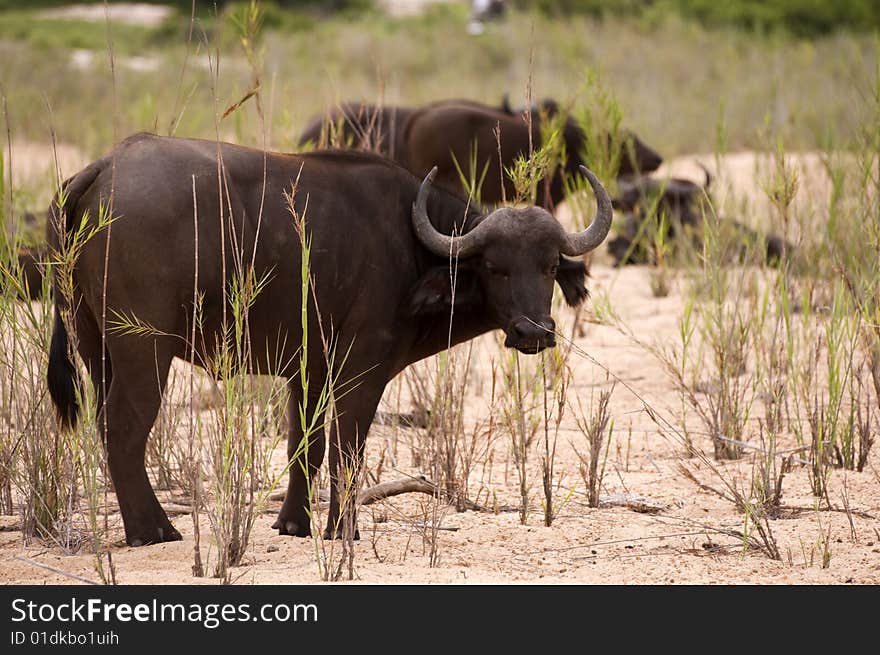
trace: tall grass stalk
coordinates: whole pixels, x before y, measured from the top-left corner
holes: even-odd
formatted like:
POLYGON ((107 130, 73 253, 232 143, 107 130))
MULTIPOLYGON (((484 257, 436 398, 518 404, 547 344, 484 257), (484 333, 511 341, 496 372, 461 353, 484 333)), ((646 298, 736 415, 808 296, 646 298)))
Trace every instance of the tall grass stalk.
POLYGON ((571 349, 560 347, 542 353, 540 367, 542 392, 543 418, 542 422, 543 436, 541 459, 541 469, 543 498, 544 526, 550 527, 564 505, 570 497, 570 493, 561 500, 555 496, 559 486, 556 477, 557 444, 560 430, 565 414, 565 408, 568 403, 568 393, 572 383, 573 372, 567 363, 571 349))
POLYGON ((587 447, 587 452, 581 452, 577 447, 573 446, 579 460, 579 471, 586 488, 589 507, 599 508, 600 496, 614 423, 610 415, 609 404, 614 389, 613 385, 609 390, 600 392, 598 402, 588 416, 578 399, 578 407, 575 413, 575 421, 580 435, 584 437, 587 447))
MULTIPOLYGON (((353 576, 356 503, 358 491, 362 482, 362 474, 347 453, 339 453, 338 487, 329 491, 340 495, 340 513, 336 525, 328 526, 330 537, 328 546, 323 536, 318 495, 309 468, 309 451, 315 438, 324 438, 324 429, 332 426, 338 429, 338 417, 335 412, 335 402, 345 394, 353 391, 358 379, 340 380, 347 353, 338 361, 332 335, 325 332, 314 292, 314 280, 311 273, 311 237, 307 228, 308 200, 302 213, 298 213, 295 204, 298 177, 285 197, 293 225, 301 246, 300 287, 301 298, 300 313, 301 332, 296 374, 290 383, 297 388, 296 416, 291 416, 290 421, 298 420, 302 438, 298 445, 288 444, 288 467, 299 467, 306 479, 311 530, 319 574, 323 580, 340 579, 346 564, 350 580, 353 576), (318 389, 310 378, 309 356, 312 339, 309 329, 309 305, 314 305, 318 321, 320 344, 326 378, 318 389), (341 553, 337 553, 335 535, 340 535, 342 540, 341 553)), ((341 447, 341 441, 330 439, 330 447, 341 447)))

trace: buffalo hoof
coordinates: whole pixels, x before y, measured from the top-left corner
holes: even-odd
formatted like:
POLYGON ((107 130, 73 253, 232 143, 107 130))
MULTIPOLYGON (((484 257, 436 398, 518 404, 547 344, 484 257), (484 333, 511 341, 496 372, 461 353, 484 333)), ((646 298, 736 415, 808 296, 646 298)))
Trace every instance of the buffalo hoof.
POLYGON ((137 547, 159 543, 177 541, 182 540, 182 535, 169 523, 162 527, 157 527, 151 530, 138 531, 137 533, 126 537, 126 543, 132 547, 137 547))
POLYGON ((300 537, 311 537, 310 523, 308 520, 299 522, 291 520, 283 520, 280 518, 273 523, 272 528, 278 530, 280 535, 284 535, 300 537))
MULTIPOLYGON (((323 539, 330 540, 343 539, 343 529, 337 529, 331 530, 331 527, 326 527, 323 533, 323 539)), ((357 541, 360 539, 359 532, 356 528, 354 534, 354 540, 357 541)))

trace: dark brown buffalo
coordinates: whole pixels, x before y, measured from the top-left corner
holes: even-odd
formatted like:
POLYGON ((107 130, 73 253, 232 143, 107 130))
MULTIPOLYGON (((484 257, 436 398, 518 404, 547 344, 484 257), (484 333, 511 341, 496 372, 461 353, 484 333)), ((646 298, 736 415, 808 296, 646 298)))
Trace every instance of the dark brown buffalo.
MULTIPOLYGON (((391 161, 368 153, 337 151, 292 155, 264 152, 229 144, 142 134, 130 138, 64 183, 65 205, 53 203, 48 240, 53 249, 62 248, 65 230, 85 219, 91 226, 112 193, 111 236, 103 229, 83 246, 73 272, 75 294, 69 307, 56 293, 56 315, 47 375, 50 393, 64 425, 76 421, 76 373, 69 356, 63 312, 70 312, 77 345, 97 393, 110 473, 121 509, 128 544, 135 545, 180 539, 157 500, 144 468, 145 442, 158 412, 171 360, 191 356, 196 240, 198 234, 198 288, 202 307, 201 328, 193 346, 195 361, 211 361, 220 334, 237 252, 245 268, 269 279, 250 309, 248 320, 252 356, 248 370, 290 377, 289 455, 292 459, 288 491, 275 525, 281 534, 309 536, 306 464, 300 460, 302 436, 298 411, 303 395, 296 375, 301 341, 301 247, 285 197, 295 182, 294 203, 310 234, 314 291, 308 319, 309 334, 320 335, 319 319, 346 363, 334 374, 358 381, 356 391, 338 396, 329 440, 332 493, 327 535, 335 536, 341 509, 336 485, 341 457, 361 462, 365 437, 387 382, 407 365, 490 330, 503 329, 506 346, 531 354, 555 345, 554 322, 550 314, 555 279, 569 304, 577 304, 586 297, 584 264, 566 259, 596 248, 608 233, 612 212, 610 199, 592 173, 585 172, 599 202, 596 219, 584 232, 569 234, 543 208, 501 208, 485 214, 472 210, 464 200, 432 186, 433 172, 422 182, 391 161), (102 329, 105 255, 107 259, 106 315, 124 314, 153 327, 145 336, 102 329), (102 338, 106 346, 108 394, 102 398, 102 338), (288 367, 267 366, 267 352, 273 362, 289 362, 288 367), (454 294, 449 278, 457 270, 454 294)), ((313 336, 308 342, 310 389, 316 393, 328 376, 320 338, 313 336)), ((309 441, 308 470, 312 476, 324 458, 323 432, 309 441)))
POLYGON ((509 94, 504 94, 500 107, 501 110, 511 115, 517 116, 521 116, 526 113, 527 109, 530 109, 532 115, 537 118, 543 115, 550 117, 556 116, 560 110, 558 103, 553 98, 544 98, 538 102, 529 106, 513 107, 510 103, 509 94))
MULTIPOLYGON (((439 101, 422 107, 385 107, 356 103, 349 103, 312 120, 300 136, 299 145, 327 143, 321 139, 334 129, 331 125, 338 126, 337 142, 382 153, 390 157, 419 177, 423 177, 435 164, 438 168, 436 184, 454 193, 464 193, 460 170, 467 176, 476 149, 476 179, 486 172, 479 196, 484 203, 495 204, 516 194, 508 175, 502 176, 501 166, 510 167, 518 155, 528 155, 530 143, 529 128, 522 116, 505 109, 465 100, 439 101), (495 132, 496 126, 501 127, 500 162, 495 132)), ((621 146, 620 175, 654 171, 663 159, 634 135, 628 133, 621 146)), ((582 131, 570 117, 562 127, 567 160, 562 168, 566 174, 573 175, 584 162, 585 139, 582 131)), ((538 198, 542 206, 551 209, 565 197, 562 174, 557 171, 538 198)), ((542 144, 537 114, 532 122, 531 143, 536 150, 542 144)))
POLYGON ((44 286, 43 281, 43 271, 47 261, 47 252, 45 246, 34 246, 19 248, 18 260, 23 290, 23 296, 30 300, 37 300, 43 297, 44 286))
POLYGON ((4 266, 4 271, 0 278, 0 288, 14 289, 20 300, 40 300, 43 296, 43 272, 47 258, 46 248, 42 246, 22 246, 17 250, 17 266, 12 266, 13 262, 7 262, 4 266), (11 280, 8 276, 15 276, 15 281, 11 280))
POLYGON ((43 297, 43 272, 47 256, 45 246, 22 246, 15 256, 15 261, 8 261, 1 264, 4 270, 0 274, 0 290, 12 290, 17 296, 19 300, 38 300, 43 297), (14 281, 11 276, 15 277, 14 281))
MULTIPOLYGON (((3 268, 0 278, 0 289, 15 289, 20 300, 37 300, 43 297, 43 280, 47 259, 47 251, 45 244, 39 243, 35 245, 20 245, 17 249, 17 254, 0 263, 3 268), (10 276, 15 276, 14 282, 10 276)), ((19 236, 9 239, 19 243, 31 243, 41 239, 46 223, 45 212, 34 213, 30 211, 24 211, 16 221, 19 236)), ((4 258, 12 253, 4 253, 4 258)))
MULTIPOLYGON (((615 261, 615 265, 653 262, 653 242, 660 217, 665 216, 667 223, 665 241, 675 247, 683 240, 689 241, 692 248, 701 249, 704 220, 722 220, 715 216, 710 191, 711 175, 704 166, 705 178, 703 185, 681 178, 660 178, 641 176, 618 179, 618 194, 612 200, 614 208, 622 212, 623 219, 615 237, 608 242, 608 249, 615 261)), ((765 237, 742 223, 725 219, 722 228, 732 230, 731 259, 742 261, 750 248, 762 241, 764 246, 763 258, 766 263, 774 265, 793 252, 793 245, 773 233, 765 237)))

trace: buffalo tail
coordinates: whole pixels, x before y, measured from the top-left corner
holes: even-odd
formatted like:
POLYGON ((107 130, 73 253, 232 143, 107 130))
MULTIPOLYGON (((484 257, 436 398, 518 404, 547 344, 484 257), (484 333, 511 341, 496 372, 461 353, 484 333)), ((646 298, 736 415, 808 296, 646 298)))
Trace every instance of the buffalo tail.
MULTIPOLYGON (((54 327, 50 345, 47 375, 48 391, 55 406, 62 429, 75 428, 79 411, 78 399, 82 389, 80 377, 71 357, 69 338, 61 313, 65 300, 61 295, 56 279, 54 286, 54 327)), ((80 198, 90 187, 106 164, 108 160, 102 159, 90 165, 73 177, 64 182, 62 190, 54 197, 49 211, 48 238, 50 247, 61 251, 63 247, 62 240, 74 230, 75 210, 80 198)))
POLYGON ((50 396, 55 406, 61 426, 66 429, 75 427, 79 411, 78 397, 81 384, 78 373, 70 357, 68 335, 62 319, 60 310, 56 302, 55 309, 55 322, 50 346, 47 376, 47 383, 50 396))

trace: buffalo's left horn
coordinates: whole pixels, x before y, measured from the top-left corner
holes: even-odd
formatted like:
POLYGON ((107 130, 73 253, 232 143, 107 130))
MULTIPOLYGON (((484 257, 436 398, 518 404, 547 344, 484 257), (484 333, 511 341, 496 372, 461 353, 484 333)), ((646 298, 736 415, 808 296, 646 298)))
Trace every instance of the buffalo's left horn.
POLYGON ((426 248, 436 255, 444 257, 466 257, 477 252, 482 248, 486 231, 485 227, 486 223, 481 224, 466 234, 456 237, 442 234, 435 229, 427 215, 427 198, 429 189, 438 170, 435 165, 421 183, 417 197, 412 210, 412 218, 414 229, 419 240, 426 248))
POLYGON ((581 164, 580 170, 586 177, 591 186, 596 197, 597 205, 597 213, 591 225, 581 232, 567 235, 566 241, 562 249, 562 253, 569 256, 578 256, 597 248, 603 241, 609 232, 612 221, 612 202, 603 186, 592 172, 581 164))

